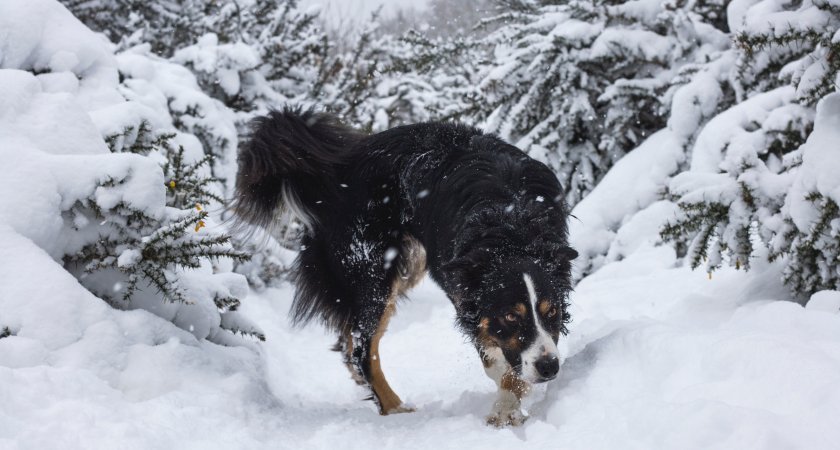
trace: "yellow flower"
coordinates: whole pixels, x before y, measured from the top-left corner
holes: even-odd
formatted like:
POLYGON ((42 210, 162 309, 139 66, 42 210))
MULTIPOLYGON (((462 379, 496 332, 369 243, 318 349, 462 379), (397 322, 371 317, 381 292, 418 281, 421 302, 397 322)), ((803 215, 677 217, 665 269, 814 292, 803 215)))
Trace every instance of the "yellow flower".
POLYGON ((201 228, 205 227, 205 223, 203 220, 199 220, 196 225, 195 228, 195 232, 198 232, 201 228))
POLYGON ((202 209, 202 205, 200 203, 196 203, 195 208, 197 209, 195 210, 201 211, 202 209))
POLYGON ((175 180, 171 180, 169 183, 169 187, 173 189, 176 187, 176 183, 175 180))

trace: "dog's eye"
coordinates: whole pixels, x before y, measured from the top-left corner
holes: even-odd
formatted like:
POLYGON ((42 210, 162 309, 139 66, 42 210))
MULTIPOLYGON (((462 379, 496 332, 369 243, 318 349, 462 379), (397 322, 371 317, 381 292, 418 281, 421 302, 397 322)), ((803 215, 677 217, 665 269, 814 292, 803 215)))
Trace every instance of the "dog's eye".
POLYGON ((513 323, 517 322, 519 320, 519 316, 513 313, 507 313, 505 316, 505 320, 508 322, 513 323))
POLYGON ((556 306, 551 306, 551 308, 546 312, 546 316, 549 318, 553 318, 558 314, 558 310, 556 306))

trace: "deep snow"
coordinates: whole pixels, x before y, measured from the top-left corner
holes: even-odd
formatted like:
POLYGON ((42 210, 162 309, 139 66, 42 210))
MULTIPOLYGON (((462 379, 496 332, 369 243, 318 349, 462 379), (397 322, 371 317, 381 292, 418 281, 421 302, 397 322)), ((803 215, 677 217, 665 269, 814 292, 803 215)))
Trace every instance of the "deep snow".
MULTIPOLYGON (((531 418, 522 428, 496 430, 483 424, 495 395, 493 384, 485 375, 472 347, 453 329, 454 312, 442 292, 426 279, 400 306, 382 345, 382 364, 395 390, 418 409, 417 413, 380 417, 347 373, 337 354, 328 350, 334 340, 317 325, 293 330, 287 320, 291 288, 271 289, 245 299, 242 312, 257 321, 269 339, 256 350, 210 344, 145 311, 115 311, 91 295, 64 297, 50 305, 50 320, 38 320, 41 330, 19 327, 19 335, 0 339, 0 448, 358 448, 650 448, 831 448, 840 438, 836 420, 840 404, 840 299, 831 293, 808 309, 788 301, 773 301, 786 291, 778 283, 778 268, 764 268, 762 277, 725 267, 710 281, 704 273, 676 267, 671 249, 650 246, 583 279, 573 296, 572 353, 559 379, 536 390, 527 403, 531 418)), ((46 314, 28 299, 47 299, 59 286, 30 285, 19 281, 49 278, 56 283, 76 284, 68 274, 39 272, 36 259, 48 257, 23 239, 2 241, 2 254, 23 255, 15 260, 1 259, 0 276, 4 285, 16 279, 18 295, 4 306, 46 314)))

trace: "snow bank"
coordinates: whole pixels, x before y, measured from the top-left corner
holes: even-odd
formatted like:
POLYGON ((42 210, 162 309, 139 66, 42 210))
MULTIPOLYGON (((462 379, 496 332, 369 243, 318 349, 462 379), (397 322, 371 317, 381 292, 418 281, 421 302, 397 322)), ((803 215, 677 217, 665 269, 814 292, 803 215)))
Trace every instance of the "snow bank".
POLYGON ((836 314, 840 313, 840 292, 824 290, 816 293, 812 295, 806 305, 806 309, 811 310, 828 312, 836 314))
MULTIPOLYGON (((499 448, 707 448, 786 447, 831 448, 840 436, 834 420, 840 401, 836 388, 840 375, 840 315, 776 300, 785 296, 776 265, 748 273, 724 267, 711 281, 703 273, 672 267, 676 257, 667 246, 636 252, 622 261, 610 263, 580 283, 573 295, 572 353, 557 381, 541 386, 527 403, 531 419, 520 429, 495 430, 484 425, 483 417, 495 399, 495 386, 484 374, 474 350, 453 327, 454 311, 442 292, 426 280, 402 303, 381 345, 382 365, 396 391, 418 408, 417 413, 382 417, 352 381, 336 353, 328 350, 334 338, 317 325, 298 330, 289 326, 287 312, 293 291, 273 288, 243 304, 242 313, 257 319, 269 337, 260 355, 241 348, 224 348, 201 342, 142 311, 116 312, 81 291, 65 303, 60 340, 49 327, 0 339, 0 430, 0 443, 83 448, 188 446, 206 448, 462 448, 466 445, 499 448)), ((0 273, 23 280, 43 271, 25 272, 30 263, 0 266, 0 273)), ((4 251, 32 255, 31 243, 5 241, 4 251)), ((32 308, 23 297, 14 303, 16 309, 32 308)))
POLYGON ((634 219, 634 214, 649 207, 661 197, 670 176, 675 173, 685 157, 681 140, 670 130, 666 129, 653 134, 637 148, 619 160, 592 192, 573 209, 570 221, 570 237, 572 246, 581 254, 575 262, 577 277, 601 266, 605 262, 619 259, 645 243, 653 244, 658 241, 659 226, 671 216, 672 207, 661 205, 653 206, 655 213, 646 213, 634 219), (617 234, 623 235, 621 240, 615 241, 617 234), (629 229, 622 232, 621 228, 626 225, 629 229))
MULTIPOLYGON (((735 60, 733 52, 719 50, 724 44, 714 43, 719 33, 713 33, 704 37, 715 44, 704 44, 702 50, 710 60, 706 63, 688 65, 685 69, 688 76, 682 75, 671 81, 674 85, 669 94, 671 111, 666 128, 651 135, 614 165, 599 184, 573 209, 570 224, 570 240, 582 256, 575 262, 574 274, 577 279, 597 269, 607 262, 619 260, 640 248, 657 245, 660 241, 659 233, 663 225, 675 216, 677 209, 675 204, 664 199, 667 192, 674 189, 676 179, 684 174, 676 174, 686 166, 686 155, 693 155, 692 168, 695 160, 714 153, 709 147, 720 153, 720 146, 702 144, 704 155, 698 156, 688 150, 693 144, 699 145, 705 140, 716 141, 720 134, 711 123, 724 97, 720 84, 730 76, 735 60), (709 126, 702 127, 709 120, 709 126)), ((632 2, 622 5, 640 14, 653 4, 632 2)), ((732 182, 718 178, 713 181, 727 181, 722 187, 731 189, 732 182)), ((697 180, 698 174, 693 174, 692 180, 697 180)))
MULTIPOLYGON (((30 284, 49 286, 59 282, 47 274, 65 271, 63 258, 105 238, 114 238, 114 230, 109 224, 110 216, 99 217, 88 210, 95 207, 102 211, 132 208, 151 220, 168 221, 184 213, 167 207, 161 154, 145 155, 112 153, 102 136, 125 133, 130 126, 136 130, 144 120, 159 132, 174 132, 174 144, 185 147, 185 159, 192 162, 205 156, 202 144, 195 136, 175 131, 167 97, 153 85, 120 85, 115 59, 108 43, 78 22, 64 7, 54 1, 7 1, 0 6, 0 140, 0 229, 5 240, 25 239, 52 259, 38 259, 45 274, 43 280, 28 278, 0 284, 0 321, 15 322, 22 333, 41 322, 50 323, 55 315, 20 316, 21 311, 6 302, 18 296, 11 291, 30 284)), ((200 339, 214 336, 222 320, 213 299, 247 295, 244 276, 216 273, 224 269, 208 263, 187 271, 172 270, 171 276, 191 293, 190 303, 161 306, 162 296, 147 292, 144 298, 115 305, 126 309, 145 308, 171 320, 200 339)), ((102 273, 83 274, 80 268, 78 275, 90 288, 97 279, 107 282, 104 296, 120 297, 118 282, 102 273)), ((45 312, 63 298, 54 294, 22 296, 45 312)), ((194 77, 184 68, 179 100, 189 95, 189 80, 198 92, 194 77)), ((228 139, 235 148, 236 132, 229 119, 228 139)), ((171 73, 148 62, 145 67, 157 69, 161 78, 171 73)), ((119 258, 123 269, 136 260, 119 258)), ((1 258, 26 257, 5 251, 1 258)), ((142 61, 135 61, 134 67, 142 66, 142 61)), ((77 282, 76 291, 84 290, 77 282)), ((185 101, 184 108, 193 107, 185 101)))
MULTIPOLYGON (((0 224, 0 325, 9 327, 12 335, 0 340, 0 448, 154 448, 167 446, 171 439, 178 439, 164 428, 179 427, 190 415, 201 414, 214 423, 217 430, 225 429, 223 417, 209 413, 214 410, 241 411, 261 409, 268 397, 263 383, 257 377, 257 360, 254 353, 242 348, 226 348, 198 340, 192 335, 145 311, 118 311, 93 296, 48 255, 31 241, 0 224)), ((226 438, 214 436, 212 444, 221 447, 232 444, 226 438)), ((190 441, 200 446, 201 437, 190 441)), ((247 446, 248 438, 240 444, 247 446)))

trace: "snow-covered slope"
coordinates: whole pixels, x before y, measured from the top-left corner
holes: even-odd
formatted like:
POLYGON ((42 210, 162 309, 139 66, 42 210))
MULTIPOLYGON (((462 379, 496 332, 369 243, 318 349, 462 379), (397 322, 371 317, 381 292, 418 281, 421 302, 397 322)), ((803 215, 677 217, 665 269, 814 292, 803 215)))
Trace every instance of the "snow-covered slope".
POLYGON ((59 270, 43 272, 48 257, 23 238, 3 241, 2 255, 15 254, 18 258, 3 258, 0 269, 5 281, 41 279, 42 283, 16 283, 1 307, 28 310, 41 315, 41 328, 21 328, 18 335, 0 339, 0 447, 7 448, 414 448, 743 448, 832 448, 840 437, 836 421, 840 406, 840 297, 827 295, 814 310, 784 300, 777 268, 767 268, 761 278, 724 268, 710 281, 703 273, 675 267, 671 250, 655 247, 609 265, 581 282, 573 296, 572 355, 558 380, 538 389, 528 403, 531 418, 522 428, 498 430, 485 426, 483 417, 495 399, 495 386, 485 376, 474 351, 453 328, 454 312, 443 294, 427 279, 400 308, 382 344, 382 364, 396 391, 418 408, 416 413, 382 417, 350 379, 337 354, 328 350, 334 339, 317 326, 293 330, 286 321, 292 290, 279 288, 246 299, 241 310, 267 332, 267 342, 258 350, 223 347, 200 340, 150 313, 115 311, 91 295, 76 293, 75 280, 59 270))

